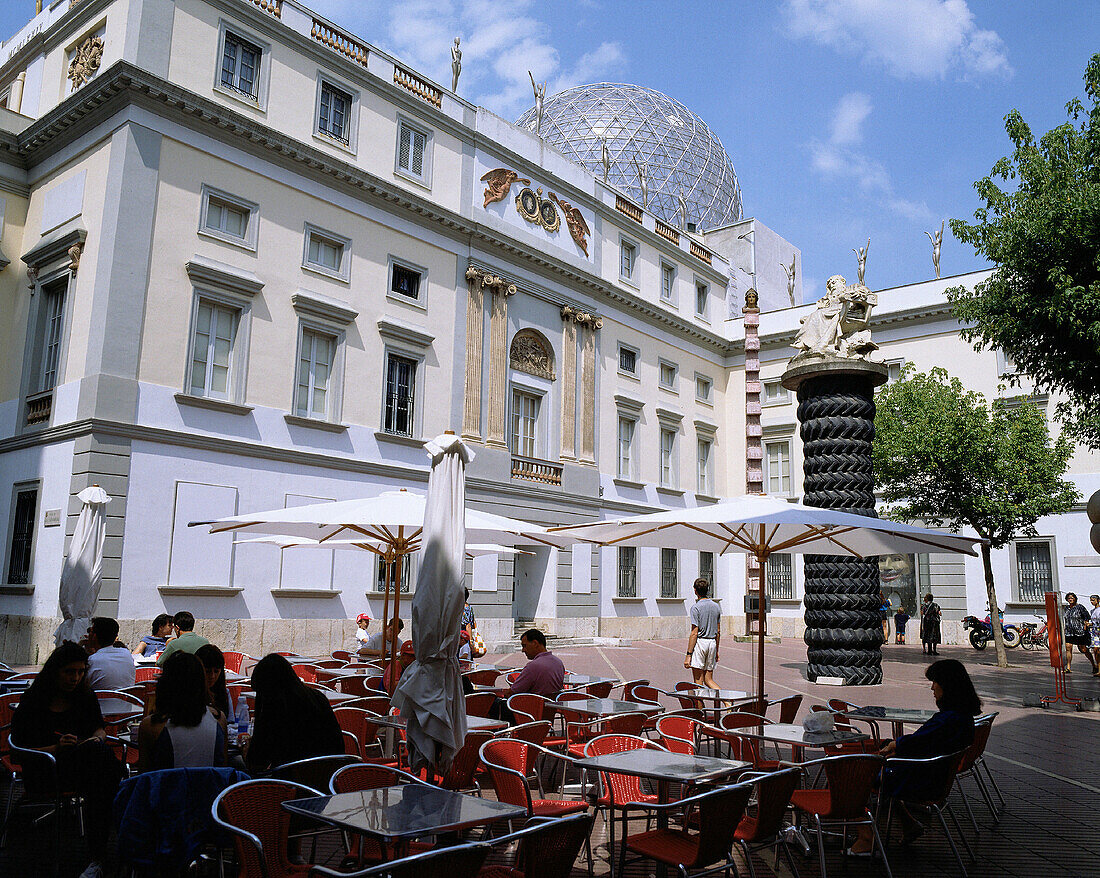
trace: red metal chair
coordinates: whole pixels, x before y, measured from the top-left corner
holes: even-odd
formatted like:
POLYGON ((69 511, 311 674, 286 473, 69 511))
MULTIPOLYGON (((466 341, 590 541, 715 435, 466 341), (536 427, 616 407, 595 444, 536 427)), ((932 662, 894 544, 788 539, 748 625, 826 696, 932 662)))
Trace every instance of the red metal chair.
POLYGON ((462 747, 456 752, 446 773, 425 779, 444 789, 460 792, 472 792, 477 795, 481 796, 481 786, 477 781, 476 774, 480 764, 480 750, 485 743, 495 738, 490 732, 478 730, 468 731, 462 747))
POLYGON ((824 846, 824 826, 839 825, 846 831, 848 826, 870 825, 876 847, 882 854, 888 878, 892 875, 874 818, 867 806, 875 781, 886 762, 882 757, 870 754, 853 754, 827 757, 802 764, 802 770, 816 766, 823 768, 827 781, 827 788, 795 790, 790 799, 791 806, 811 820, 816 833, 821 877, 827 876, 824 846))
POLYGON ((992 780, 992 776, 989 772, 988 766, 984 761, 984 754, 991 732, 994 714, 975 718, 975 733, 973 742, 964 755, 958 770, 958 788, 977 833, 977 825, 964 788, 961 783, 962 778, 970 778, 974 780, 981 796, 992 816, 994 825, 999 822, 1000 812, 992 794, 994 787, 987 785, 986 780, 992 780), (983 779, 980 769, 985 767, 988 778, 983 779))
POLYGON ((467 672, 462 675, 469 680, 472 685, 479 686, 494 686, 502 671, 494 669, 481 669, 467 672))
POLYGON ((135 683, 142 683, 148 681, 155 681, 159 676, 161 672, 161 668, 154 666, 140 666, 135 669, 135 683))
POLYGON ((601 682, 588 684, 582 687, 582 691, 586 693, 591 698, 609 698, 613 687, 614 683, 610 681, 601 682))
POLYGON ((252 657, 242 652, 230 651, 223 652, 225 669, 240 674, 245 673, 244 668, 245 662, 252 661, 252 657))
POLYGON ((490 710, 496 701, 497 697, 494 693, 488 692, 475 692, 465 696, 466 714, 470 716, 483 717, 488 717, 490 710))
POLYGON ((732 856, 735 832, 745 812, 752 789, 750 782, 722 787, 665 805, 648 806, 647 810, 654 813, 685 812, 697 809, 699 832, 695 835, 679 829, 660 828, 624 838, 620 858, 619 874, 624 875, 627 851, 631 850, 645 858, 676 868, 682 878, 693 878, 736 869, 732 856))
POLYGON ((335 660, 341 661, 345 663, 349 663, 353 661, 353 656, 349 651, 343 650, 335 650, 331 652, 331 657, 335 660))
POLYGON ((324 867, 313 866, 310 874, 331 878, 436 878, 441 875, 450 878, 477 878, 491 847, 485 843, 475 843, 449 846, 426 851, 383 863, 361 871, 352 873, 335 871, 324 867))
POLYGON ((665 715, 657 718, 656 729, 665 748, 671 752, 694 756, 697 748, 698 730, 702 723, 695 719, 680 715, 665 715))
POLYGON ((503 669, 506 673, 506 681, 509 686, 515 682, 518 678, 522 672, 521 670, 511 670, 503 669))
POLYGON ((318 683, 317 670, 316 666, 309 664, 293 664, 292 667, 295 673, 303 682, 310 683, 318 683))
POLYGON ((340 707, 353 707, 365 710, 377 716, 383 716, 389 713, 391 709, 389 697, 385 695, 375 694, 370 696, 357 698, 341 703, 340 707))
MULTIPOLYGON (((863 752, 877 754, 888 741, 879 737, 877 724, 868 720, 852 720, 846 716, 847 712, 857 709, 856 705, 840 699, 829 699, 828 708, 833 714, 836 728, 850 731, 859 732, 864 731, 855 725, 856 721, 863 723, 871 733, 870 737, 862 741, 836 745, 824 750, 828 753, 842 753, 863 752)), ((816 706, 810 710, 817 710, 816 706)))
POLYGON ((382 756, 382 747, 378 741, 379 727, 373 720, 377 717, 363 708, 339 706, 333 712, 342 730, 351 734, 357 742, 356 754, 363 759, 368 758, 368 750, 370 756, 382 756))
POLYGON ((283 801, 322 795, 320 791, 300 784, 278 780, 266 779, 245 781, 229 787, 216 798, 211 809, 215 822, 232 834, 239 864, 238 878, 303 878, 309 873, 311 865, 292 862, 288 852, 289 843, 290 815, 282 806, 283 801))
POLYGON ((974 854, 948 801, 960 765, 968 752, 964 750, 953 754, 921 759, 891 757, 886 760, 887 773, 883 780, 883 794, 887 803, 886 834, 888 839, 893 815, 893 806, 896 801, 910 810, 919 810, 936 816, 964 878, 968 872, 943 815, 945 811, 951 818, 955 828, 972 862, 974 854), (908 774, 918 774, 920 795, 906 792, 904 778, 908 774), (900 788, 891 794, 891 778, 900 782, 900 788))
POLYGON ((669 693, 679 701, 681 707, 685 709, 704 709, 705 705, 701 700, 687 696, 676 694, 678 693, 698 688, 696 683, 684 681, 680 681, 675 686, 675 692, 669 693))
MULTIPOLYGON (((348 793, 406 784, 429 785, 424 780, 393 766, 374 763, 361 764, 350 764, 339 769, 331 776, 328 789, 334 794, 348 793)), ((381 841, 365 836, 345 834, 348 853, 360 861, 387 861, 392 852, 381 841)), ((402 853, 417 853, 432 849, 432 845, 413 842, 398 847, 402 853)))
POLYGON ((570 878, 579 852, 589 838, 594 819, 592 815, 578 814, 552 819, 533 818, 522 830, 494 839, 490 843, 494 848, 505 849, 518 842, 513 866, 496 864, 485 867, 477 878, 570 878))
POLYGON ((751 877, 755 878, 755 868, 752 861, 752 853, 765 848, 781 848, 794 878, 799 875, 787 841, 785 815, 789 808, 790 797, 799 783, 801 772, 797 767, 780 771, 766 773, 754 778, 742 776, 740 780, 754 784, 756 792, 755 815, 743 817, 737 827, 734 838, 743 851, 751 877))
POLYGON ((771 701, 766 704, 765 717, 767 714, 767 710, 778 706, 779 714, 778 723, 783 724, 794 724, 799 709, 803 700, 803 694, 797 694, 775 701, 771 701))
MULTIPOLYGON (((763 771, 774 771, 784 766, 780 760, 762 758, 761 743, 758 739, 740 736, 735 734, 728 738, 722 738, 730 747, 731 757, 752 763, 755 770, 763 771)), ((735 733, 739 730, 749 729, 772 723, 762 716, 746 713, 737 712, 724 715, 720 721, 720 728, 724 731, 735 733)), ((710 737, 719 737, 708 731, 710 737)))
MULTIPOLYGON (((572 759, 560 753, 522 741, 503 738, 494 738, 481 745, 480 757, 488 772, 499 801, 526 808, 528 818, 535 817, 558 817, 582 812, 587 813, 587 802, 556 799, 534 798, 527 778, 528 766, 533 764, 535 756, 545 754, 548 758, 562 760, 572 764, 572 759)), ((593 867, 591 845, 586 842, 590 874, 593 867)))
POLYGON ((336 679, 336 686, 338 690, 346 694, 352 695, 358 698, 376 697, 380 694, 378 689, 368 688, 367 683, 368 679, 374 679, 363 674, 355 674, 342 676, 336 679))
MULTIPOLYGON (((551 730, 558 711, 557 703, 540 695, 528 693, 521 693, 508 697, 507 706, 514 716, 517 722, 522 724, 544 720, 550 723, 551 730)), ((567 741, 564 733, 560 736, 549 735, 542 745, 550 748, 565 748, 567 741)))
POLYGON ((651 680, 645 679, 637 679, 623 682, 612 688, 618 688, 622 690, 622 700, 635 700, 630 695, 635 687, 642 686, 649 686, 651 680))

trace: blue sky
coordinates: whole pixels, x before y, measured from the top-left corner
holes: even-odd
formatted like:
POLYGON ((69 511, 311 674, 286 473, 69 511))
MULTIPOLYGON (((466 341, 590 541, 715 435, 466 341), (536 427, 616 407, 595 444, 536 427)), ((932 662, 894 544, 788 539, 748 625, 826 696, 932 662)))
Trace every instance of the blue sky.
MULTIPOLYGON (((527 71, 549 82, 548 94, 589 81, 631 82, 663 91, 700 115, 724 142, 742 185, 745 210, 802 249, 806 299, 821 295, 825 278, 836 272, 855 278, 855 249, 871 238, 866 282, 877 289, 932 277, 931 248, 925 234, 947 217, 970 217, 978 204, 972 185, 1010 148, 1001 121, 1007 110, 1018 107, 1037 134, 1063 121, 1065 101, 1082 93, 1082 75, 1090 54, 1100 50, 1100 18, 1095 0, 1038 3, 997 0, 718 0, 537 2, 526 0, 311 0, 307 4, 340 25, 391 52, 442 83, 450 84, 450 44, 456 34, 462 36, 463 70, 459 92, 513 121, 532 103, 527 71)), ((945 232, 941 264, 944 276, 983 267, 984 263, 945 232)), ((31 0, 8 0, 0 5, 0 32, 12 34, 34 12, 31 0)))

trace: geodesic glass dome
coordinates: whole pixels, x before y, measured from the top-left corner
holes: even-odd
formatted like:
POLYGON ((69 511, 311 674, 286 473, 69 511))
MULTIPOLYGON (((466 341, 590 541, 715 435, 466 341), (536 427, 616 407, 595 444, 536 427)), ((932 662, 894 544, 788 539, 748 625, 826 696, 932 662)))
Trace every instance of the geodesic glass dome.
MULTIPOLYGON (((741 194, 734 167, 720 140, 701 119, 680 103, 652 89, 628 84, 599 83, 568 89, 545 99, 541 133, 545 142, 602 179, 603 173, 601 138, 606 138, 610 163, 608 180, 640 204, 642 199, 638 173, 633 160, 648 163, 649 211, 676 228, 681 227, 681 215, 678 195, 682 192, 687 205, 687 221, 701 231, 726 225, 742 218, 741 194)), ((536 125, 535 109, 529 109, 515 124, 533 131, 536 125)))

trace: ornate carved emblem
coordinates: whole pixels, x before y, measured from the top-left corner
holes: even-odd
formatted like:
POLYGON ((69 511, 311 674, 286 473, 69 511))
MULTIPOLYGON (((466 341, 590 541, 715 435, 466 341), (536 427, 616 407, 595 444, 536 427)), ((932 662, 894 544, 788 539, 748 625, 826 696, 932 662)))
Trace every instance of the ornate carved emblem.
POLYGON ((98 36, 90 36, 74 51, 73 56, 68 68, 68 77, 72 83, 74 89, 79 88, 95 75, 101 65, 104 48, 104 44, 102 38, 98 36))
POLYGON ((506 296, 516 295, 517 289, 515 285, 500 277, 472 266, 467 269, 465 276, 468 283, 471 287, 477 286, 489 289, 494 293, 506 296))
POLYGON ((84 245, 80 240, 71 246, 67 251, 70 261, 70 270, 73 275, 77 274, 84 245))
POLYGON ((542 188, 533 190, 529 187, 525 187, 520 191, 515 200, 517 210, 521 217, 530 223, 540 225, 549 232, 556 232, 560 227, 560 217, 554 203, 542 197, 542 188))
POLYGON ((482 182, 486 182, 487 186, 484 192, 483 208, 490 204, 504 200, 507 196, 512 185, 518 181, 530 186, 530 180, 519 177, 518 173, 511 169, 499 168, 488 172, 480 178, 482 182))
POLYGON ((554 381, 553 352, 547 341, 536 330, 524 329, 518 332, 512 342, 510 353, 510 365, 513 369, 554 381))
POLYGON ((554 193, 550 192, 548 197, 560 208, 565 217, 567 226, 574 241, 587 258, 589 254, 586 235, 591 234, 590 230, 580 210, 557 197, 554 193))
POLYGON ((602 328, 602 318, 587 312, 582 311, 569 305, 563 305, 560 312, 562 319, 568 321, 570 320, 582 327, 586 326, 590 327, 594 330, 598 330, 602 328))

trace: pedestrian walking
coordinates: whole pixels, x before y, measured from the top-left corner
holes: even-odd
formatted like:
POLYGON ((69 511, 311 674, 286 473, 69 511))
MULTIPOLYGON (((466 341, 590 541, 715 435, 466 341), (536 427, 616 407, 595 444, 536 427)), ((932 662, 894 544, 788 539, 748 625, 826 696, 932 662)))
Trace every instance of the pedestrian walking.
POLYGON ((905 629, 910 617, 906 610, 905 605, 900 605, 894 617, 895 631, 895 644, 905 644, 905 629))
MULTIPOLYGON (((1094 594, 1090 596, 1090 600, 1092 607, 1090 614, 1091 621, 1090 626, 1090 647, 1094 663, 1100 667, 1100 595, 1094 594)), ((1100 676, 1100 672, 1096 672, 1093 676, 1100 676)))
POLYGON ((924 654, 938 655, 936 646, 941 642, 941 609, 935 601, 932 593, 926 593, 921 608, 921 618, 920 633, 924 654))
POLYGON ((1070 592, 1066 594, 1066 607, 1064 611, 1063 628, 1066 652, 1065 665, 1065 673, 1071 673, 1071 665, 1074 647, 1082 653, 1090 663, 1094 677, 1098 674, 1098 667, 1088 647, 1090 642, 1088 631, 1091 620, 1089 611, 1079 604, 1075 593, 1070 592))
POLYGON ((700 577, 695 580, 694 587, 696 599, 690 610, 691 627, 684 667, 692 670, 694 684, 712 689, 719 689, 713 678, 713 671, 717 664, 719 651, 721 609, 718 603, 708 597, 710 585, 706 578, 700 577))

